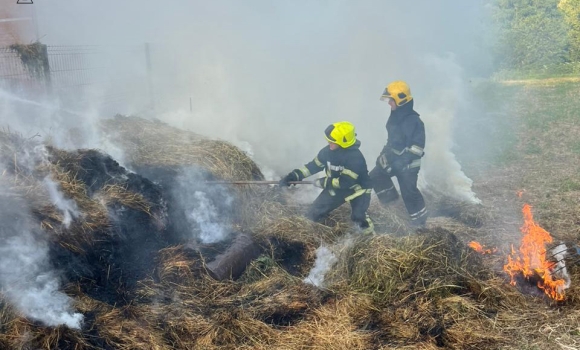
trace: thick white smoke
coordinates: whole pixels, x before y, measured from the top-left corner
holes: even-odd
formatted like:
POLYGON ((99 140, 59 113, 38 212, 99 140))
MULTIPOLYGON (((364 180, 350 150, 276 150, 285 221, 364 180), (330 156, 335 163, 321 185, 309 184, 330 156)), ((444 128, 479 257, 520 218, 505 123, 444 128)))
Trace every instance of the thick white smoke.
POLYGON ((48 257, 48 247, 45 242, 40 239, 38 234, 33 234, 29 223, 25 222, 10 228, 2 227, 1 232, 2 243, 0 247, 0 282, 3 293, 14 306, 28 318, 39 321, 48 326, 66 325, 71 328, 81 329, 83 314, 73 312, 72 299, 60 291, 60 281, 55 272, 50 270, 50 263, 48 257))
POLYGON ((183 170, 181 174, 177 177, 172 190, 174 199, 179 210, 183 212, 186 222, 183 229, 190 230, 191 238, 197 239, 201 242, 206 244, 219 242, 229 237, 232 230, 231 227, 229 214, 231 213, 234 202, 234 198, 225 187, 217 185, 210 185, 204 184, 205 179, 202 173, 198 169, 189 168, 183 170))
MULTIPOLYGON (((72 299, 59 290, 61 282, 59 276, 53 269, 49 259, 49 248, 45 237, 33 223, 27 203, 20 203, 9 197, 4 197, 11 199, 1 201, 0 206, 0 285, 2 292, 8 299, 24 316, 41 322, 49 326, 66 325, 72 328, 80 328, 83 320, 83 315, 79 313, 74 313, 72 307, 72 299)), ((15 158, 17 171, 24 175, 32 173, 37 166, 48 163, 46 147, 39 145, 34 147, 23 149, 15 158)), ((68 226, 72 218, 80 215, 75 203, 71 200, 64 197, 57 184, 47 176, 44 180, 44 185, 54 205, 63 212, 65 219, 64 224, 68 226)), ((7 176, 5 171, 6 167, 0 164, 0 174, 7 176)), ((0 194, 5 191, 2 182, 5 178, 0 178, 0 194)))
POLYGON ((465 99, 464 95, 466 90, 461 67, 456 63, 453 56, 450 55, 446 57, 428 56, 425 60, 425 64, 434 81, 439 81, 439 86, 433 86, 433 93, 426 96, 418 102, 426 112, 421 115, 426 127, 426 154, 423 159, 420 180, 421 187, 434 190, 456 199, 472 203, 481 203, 472 189, 472 180, 466 176, 452 149, 454 145, 453 140, 454 124, 461 104, 465 99))

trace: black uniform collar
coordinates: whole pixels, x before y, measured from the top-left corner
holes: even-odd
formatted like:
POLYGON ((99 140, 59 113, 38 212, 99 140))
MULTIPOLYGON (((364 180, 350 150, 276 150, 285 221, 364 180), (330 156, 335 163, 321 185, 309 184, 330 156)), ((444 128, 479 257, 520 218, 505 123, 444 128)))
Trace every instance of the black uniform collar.
POLYGON ((391 116, 403 116, 411 114, 419 114, 413 110, 414 102, 414 100, 412 100, 402 106, 398 107, 395 111, 391 111, 391 116))

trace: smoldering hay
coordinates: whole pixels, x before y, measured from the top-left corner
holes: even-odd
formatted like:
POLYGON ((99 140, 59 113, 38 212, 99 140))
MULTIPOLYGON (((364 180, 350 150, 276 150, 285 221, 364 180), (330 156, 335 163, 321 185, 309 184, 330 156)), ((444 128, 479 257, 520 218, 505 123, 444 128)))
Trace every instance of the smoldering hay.
POLYGON ((223 141, 209 139, 153 121, 119 116, 103 122, 103 129, 117 128, 111 139, 123 148, 128 162, 135 172, 128 171, 105 153, 93 149, 64 150, 5 131, 0 132, 2 218, 0 226, 2 250, 20 252, 19 257, 42 267, 21 275, 1 264, 0 347, 8 349, 34 348, 39 349, 336 349, 444 348, 455 349, 498 348, 509 344, 512 327, 527 323, 526 299, 494 270, 494 264, 465 246, 463 236, 472 229, 453 220, 439 222, 413 234, 396 209, 382 208, 374 200, 369 211, 376 224, 379 235, 362 237, 350 226, 349 209, 343 205, 323 223, 314 223, 304 218, 305 207, 294 202, 292 191, 269 187, 248 186, 207 188, 204 179, 262 179, 260 169, 242 151, 223 141), (207 265, 227 248, 239 231, 251 237, 260 252, 236 279, 216 280, 207 272, 207 265), (37 288, 24 293, 27 281, 38 275, 47 277, 34 279, 37 288), (51 302, 40 297, 46 288, 59 297, 51 302), (43 301, 45 305, 21 302, 18 298, 43 301), (42 149, 44 156, 35 156, 34 149, 42 149), (190 214, 208 209, 210 214, 190 214), (16 221, 22 226, 10 231, 16 221))

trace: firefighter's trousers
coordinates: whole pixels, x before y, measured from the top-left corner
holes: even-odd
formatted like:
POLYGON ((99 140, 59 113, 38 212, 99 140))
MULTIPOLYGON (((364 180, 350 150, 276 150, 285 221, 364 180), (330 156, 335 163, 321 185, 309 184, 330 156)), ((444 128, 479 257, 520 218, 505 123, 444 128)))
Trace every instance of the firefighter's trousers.
POLYGON ((346 202, 349 202, 351 206, 351 219, 362 231, 362 233, 374 233, 374 226, 370 218, 367 213, 370 203, 370 190, 368 190, 363 194, 351 199, 345 194, 339 192, 332 195, 331 191, 324 189, 311 205, 308 211, 307 216, 312 220, 318 222, 323 220, 327 217, 329 213, 339 207, 346 202))
POLYGON ((382 205, 386 205, 398 199, 399 195, 393 183, 391 177, 396 176, 405 206, 413 224, 424 225, 428 215, 425 205, 425 201, 417 186, 419 167, 410 169, 397 174, 387 173, 382 167, 375 167, 369 174, 373 184, 373 188, 382 205))

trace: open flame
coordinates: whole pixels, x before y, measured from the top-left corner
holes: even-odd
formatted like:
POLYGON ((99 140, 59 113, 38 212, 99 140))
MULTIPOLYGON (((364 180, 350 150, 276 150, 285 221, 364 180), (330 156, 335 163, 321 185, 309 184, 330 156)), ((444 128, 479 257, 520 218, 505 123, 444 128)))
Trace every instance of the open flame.
POLYGON ((527 279, 536 276, 539 280, 536 285, 541 289, 551 298, 559 301, 564 299, 564 291, 568 286, 565 280, 561 279, 555 279, 552 273, 557 264, 546 259, 546 244, 551 243, 553 239, 549 233, 534 222, 530 204, 525 204, 522 210, 524 217, 524 225, 520 228, 523 235, 521 245, 517 252, 512 244, 511 253, 508 257, 508 262, 502 269, 510 275, 512 285, 516 285, 515 277, 521 274, 527 279))
POLYGON ((483 254, 492 254, 496 252, 497 250, 497 248, 487 249, 484 248, 480 243, 475 241, 472 241, 468 243, 468 246, 477 252, 483 254))

